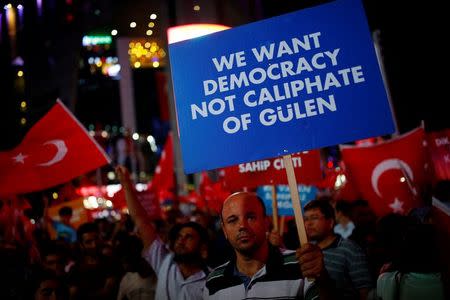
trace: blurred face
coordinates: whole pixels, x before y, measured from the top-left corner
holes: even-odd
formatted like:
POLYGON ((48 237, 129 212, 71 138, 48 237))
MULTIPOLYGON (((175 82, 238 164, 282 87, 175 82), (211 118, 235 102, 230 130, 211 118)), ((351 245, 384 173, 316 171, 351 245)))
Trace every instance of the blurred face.
POLYGON ((54 271, 57 276, 61 276, 65 273, 64 268, 64 262, 61 256, 56 254, 50 254, 45 257, 44 260, 43 264, 45 268, 54 271))
POLYGON ((98 252, 99 242, 99 238, 97 232, 87 232, 82 235, 82 237, 81 246, 86 253, 92 255, 96 254, 98 252))
POLYGON ((175 255, 174 260, 179 263, 197 264, 201 263, 203 259, 206 259, 207 254, 206 245, 203 243, 199 234, 195 229, 189 227, 185 227, 180 230, 175 239, 173 246, 173 250, 175 255))
POLYGON ((251 255, 261 248, 267 242, 266 233, 268 230, 268 223, 267 219, 264 215, 264 211, 258 199, 253 194, 247 193, 241 193, 230 196, 225 202, 222 211, 222 226, 225 236, 235 250, 244 255, 251 255))
POLYGON ((175 240, 173 250, 176 255, 190 254, 191 253, 198 252, 201 244, 201 240, 199 235, 195 229, 188 227, 183 227, 179 232, 175 240))
POLYGON ((69 225, 71 221, 72 217, 71 215, 64 215, 60 216, 60 219, 63 224, 69 225))
POLYGON ((353 219, 355 224, 364 226, 369 224, 373 224, 376 220, 376 217, 373 212, 369 207, 365 207, 361 206, 359 207, 355 207, 353 210, 353 219))
POLYGON ((46 280, 42 281, 38 289, 36 290, 35 295, 35 300, 54 300, 65 299, 67 296, 64 290, 64 289, 58 281, 48 279, 50 280, 46 280))
POLYGON ((314 241, 320 242, 328 236, 333 234, 334 222, 332 219, 326 219, 322 213, 319 208, 314 208, 306 211, 304 215, 304 219, 305 227, 307 234, 308 238, 314 241))

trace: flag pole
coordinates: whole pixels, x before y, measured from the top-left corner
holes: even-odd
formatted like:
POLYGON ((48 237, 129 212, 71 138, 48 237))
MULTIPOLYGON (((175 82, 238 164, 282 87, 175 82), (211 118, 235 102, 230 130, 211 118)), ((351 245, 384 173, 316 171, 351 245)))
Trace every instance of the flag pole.
POLYGON ((391 93, 385 69, 384 62, 382 55, 381 42, 381 34, 380 30, 375 30, 372 35, 375 51, 376 55, 383 81, 387 96, 390 108, 391 114, 394 124, 395 129, 394 136, 398 136, 399 134, 399 130, 397 121, 396 116, 396 114, 392 99, 391 93))
POLYGON ((284 233, 285 223, 285 216, 283 216, 285 215, 281 216, 280 221, 280 234, 282 237, 284 233))
POLYGON ((279 229, 278 222, 278 210, 277 201, 276 186, 274 185, 272 185, 272 204, 273 228, 275 230, 278 232, 278 227, 279 229))
POLYGON ((417 202, 419 199, 418 200, 417 190, 414 185, 410 177, 406 171, 404 167, 400 162, 400 160, 397 160, 397 162, 404 178, 412 195, 413 199, 417 202))
POLYGON ((300 204, 300 200, 298 190, 294 169, 292 161, 292 157, 289 153, 288 155, 283 155, 283 159, 286 172, 288 178, 288 182, 293 206, 296 224, 300 242, 300 246, 308 242, 301 208, 300 204))

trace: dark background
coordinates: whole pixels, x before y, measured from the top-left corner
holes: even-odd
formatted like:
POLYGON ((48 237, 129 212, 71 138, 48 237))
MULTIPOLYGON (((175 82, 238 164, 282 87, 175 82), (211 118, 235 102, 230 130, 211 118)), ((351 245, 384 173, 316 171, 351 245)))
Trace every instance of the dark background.
MULTIPOLYGON (((121 33, 127 35, 126 17, 134 14, 139 15, 150 2, 144 1, 73 0, 68 2, 56 0, 42 1, 52 6, 43 20, 36 17, 35 1, 0 1, 0 9, 9 2, 15 5, 21 3, 26 7, 23 27, 18 29, 18 52, 25 62, 25 90, 19 94, 13 83, 18 69, 10 64, 11 46, 5 31, 5 18, 3 17, 3 34, 0 48, 0 150, 10 149, 19 143, 28 129, 50 106, 56 97, 60 97, 78 116, 86 124, 96 117, 103 124, 107 123, 120 125, 119 91, 117 83, 97 81, 91 78, 91 82, 79 84, 81 76, 78 64, 82 49, 80 37, 91 32, 106 32, 115 24, 119 24, 121 33), (24 114, 18 108, 19 99, 26 99, 30 105, 24 114), (111 104, 105 109, 103 104, 93 100, 101 98, 111 98, 111 104), (18 122, 25 113, 28 124, 23 126, 18 122), (90 88, 88 84, 94 85, 95 93, 82 94, 90 88)), ((447 116, 448 64, 447 40, 448 36, 449 18, 443 3, 437 1, 400 3, 386 0, 364 0, 370 30, 379 30, 383 59, 399 132, 403 133, 420 125, 423 119, 427 131, 449 128, 450 120, 447 116)), ((325 1, 236 1, 216 1, 208 2, 215 5, 217 22, 231 26, 235 26, 319 4, 325 1)), ((159 5, 166 5, 166 15, 160 15, 166 25, 178 25, 177 21, 180 3, 187 7, 204 1, 171 1, 155 2, 159 5)), ((157 103, 149 103, 147 108, 137 109, 137 123, 147 127, 145 111, 155 114, 157 103)), ((138 93, 146 83, 150 71, 140 70, 133 75, 138 93)), ((138 107, 145 102, 136 100, 138 107)), ((160 34, 161 39, 164 31, 162 27, 160 34)))

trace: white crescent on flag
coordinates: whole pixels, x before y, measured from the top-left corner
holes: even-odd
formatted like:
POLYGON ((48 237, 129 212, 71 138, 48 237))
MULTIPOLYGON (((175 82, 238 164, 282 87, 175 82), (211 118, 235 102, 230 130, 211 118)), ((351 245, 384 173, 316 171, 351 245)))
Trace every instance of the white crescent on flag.
POLYGON ((392 159, 387 159, 382 161, 373 169, 371 179, 372 186, 376 194, 381 198, 381 194, 378 187, 378 181, 381 175, 385 172, 393 169, 404 170, 409 178, 409 179, 413 180, 413 174, 412 170, 408 164, 401 160, 396 158, 390 158, 392 159))
POLYGON ((41 166, 46 167, 54 164, 60 161, 64 158, 68 151, 67 147, 63 140, 52 140, 42 144, 44 145, 53 144, 57 149, 57 153, 48 161, 37 165, 41 166))

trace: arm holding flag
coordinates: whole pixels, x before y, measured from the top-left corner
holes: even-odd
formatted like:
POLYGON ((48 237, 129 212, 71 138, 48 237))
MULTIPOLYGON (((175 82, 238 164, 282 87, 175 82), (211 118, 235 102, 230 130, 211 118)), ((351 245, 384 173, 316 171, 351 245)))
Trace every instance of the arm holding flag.
POLYGON ((43 205, 44 203, 43 212, 43 224, 44 230, 52 239, 56 239, 56 231, 53 226, 53 221, 51 217, 49 215, 49 200, 47 196, 45 194, 43 197, 43 205))
POLYGON ((154 226, 150 221, 150 219, 141 203, 138 201, 137 196, 133 187, 129 172, 124 166, 117 166, 116 170, 119 180, 125 192, 125 197, 128 208, 130 215, 135 222, 144 245, 144 249, 147 249, 153 242, 157 236, 156 230, 154 226))

